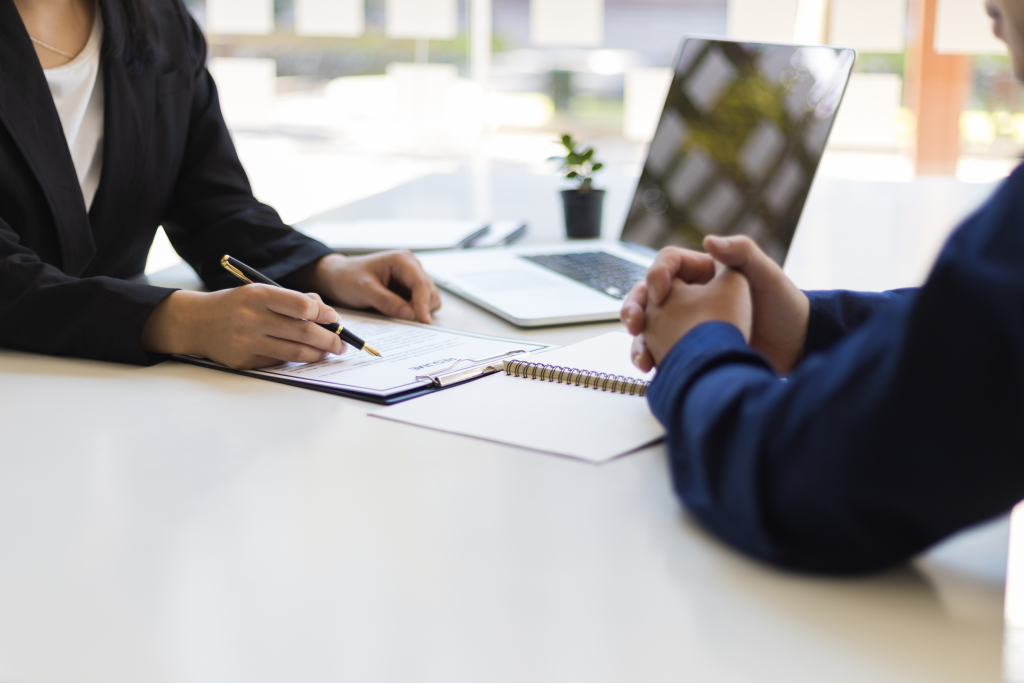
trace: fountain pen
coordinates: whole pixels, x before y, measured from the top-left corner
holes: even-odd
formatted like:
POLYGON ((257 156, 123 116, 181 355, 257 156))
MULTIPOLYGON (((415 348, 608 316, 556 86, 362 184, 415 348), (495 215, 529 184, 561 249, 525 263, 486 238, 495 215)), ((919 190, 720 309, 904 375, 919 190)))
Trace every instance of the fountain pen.
MULTIPOLYGON (((283 288, 281 285, 268 278, 252 268, 226 254, 221 260, 221 266, 247 284, 258 283, 283 288)), ((339 322, 329 324, 315 323, 332 333, 337 335, 345 342, 358 349, 377 357, 383 357, 380 353, 358 337, 344 328, 339 322)))

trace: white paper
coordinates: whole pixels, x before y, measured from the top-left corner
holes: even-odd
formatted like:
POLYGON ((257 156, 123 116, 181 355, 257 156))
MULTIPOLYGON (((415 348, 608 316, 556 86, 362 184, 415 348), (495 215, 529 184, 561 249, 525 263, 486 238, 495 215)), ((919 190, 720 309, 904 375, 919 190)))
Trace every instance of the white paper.
POLYGON ((384 220, 328 221, 324 220, 304 225, 300 228, 302 232, 322 242, 331 248, 347 253, 366 253, 395 249, 409 249, 415 251, 450 249, 458 247, 463 241, 483 228, 485 223, 469 220, 384 220))
POLYGON ((938 0, 934 41, 933 46, 936 52, 942 54, 1006 54, 1006 45, 992 34, 992 22, 985 11, 984 4, 979 0, 938 0))
POLYGON ((274 19, 273 0, 207 0, 205 30, 212 34, 233 34, 268 35, 274 31, 274 19))
POLYGON ((458 35, 458 7, 457 0, 387 0, 386 11, 386 36, 395 39, 421 39, 450 40, 458 35))
MULTIPOLYGON (((342 325, 383 355, 379 358, 350 347, 346 353, 315 363, 290 363, 245 373, 256 377, 279 378, 379 397, 388 397, 431 384, 431 379, 416 379, 421 375, 435 374, 461 359, 481 359, 520 350, 530 353, 550 349, 550 345, 497 338, 449 330, 426 325, 354 315, 345 313, 341 317, 342 325)), ((473 367, 474 363, 461 363, 459 369, 473 367)), ((212 361, 200 361, 215 366, 212 361)))
POLYGON ((296 35, 313 36, 359 37, 365 32, 365 0, 295 0, 295 31, 296 35))
POLYGON ((491 223, 488 232, 479 238, 473 241, 471 247, 476 248, 493 247, 513 243, 527 233, 527 225, 525 221, 505 221, 495 221, 491 223))
POLYGON ((829 43, 836 45, 874 53, 902 53, 905 48, 907 5, 907 0, 832 0, 829 43))
POLYGON ((736 39, 769 42, 793 42, 797 22, 798 0, 727 0, 727 23, 729 36, 736 39))
MULTIPOLYGON (((534 450, 597 462, 602 462, 656 442, 664 436, 664 430, 651 413, 645 398, 547 382, 511 377, 501 373, 456 388, 372 413, 373 416, 534 450)), ((646 379, 629 362, 630 337, 623 333, 611 333, 569 347, 534 355, 530 360, 551 364, 646 379)))
POLYGON ((536 45, 587 47, 600 47, 604 42, 604 0, 530 0, 530 32, 531 42, 536 45))

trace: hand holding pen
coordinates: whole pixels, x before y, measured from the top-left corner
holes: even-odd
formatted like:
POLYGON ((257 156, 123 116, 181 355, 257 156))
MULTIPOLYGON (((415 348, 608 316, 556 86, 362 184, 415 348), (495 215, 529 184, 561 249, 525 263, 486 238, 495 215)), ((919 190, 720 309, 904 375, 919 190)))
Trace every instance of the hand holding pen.
MULTIPOLYGON (((284 289, 281 285, 268 278, 252 268, 226 254, 221 261, 221 266, 247 284, 262 284, 284 289)), ((347 329, 338 322, 327 324, 317 322, 318 326, 336 335, 343 341, 374 356, 382 357, 380 353, 347 329)))

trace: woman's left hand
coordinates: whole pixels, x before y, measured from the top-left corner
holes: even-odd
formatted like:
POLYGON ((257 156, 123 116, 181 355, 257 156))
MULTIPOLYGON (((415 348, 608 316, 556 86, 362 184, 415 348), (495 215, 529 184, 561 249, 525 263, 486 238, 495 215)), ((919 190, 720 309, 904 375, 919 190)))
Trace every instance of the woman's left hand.
POLYGON ((349 257, 333 254, 320 259, 316 264, 294 275, 300 289, 318 292, 338 305, 354 309, 373 308, 388 316, 405 320, 418 320, 423 323, 432 323, 432 314, 441 307, 439 291, 418 261, 409 251, 393 251, 357 257, 349 257))

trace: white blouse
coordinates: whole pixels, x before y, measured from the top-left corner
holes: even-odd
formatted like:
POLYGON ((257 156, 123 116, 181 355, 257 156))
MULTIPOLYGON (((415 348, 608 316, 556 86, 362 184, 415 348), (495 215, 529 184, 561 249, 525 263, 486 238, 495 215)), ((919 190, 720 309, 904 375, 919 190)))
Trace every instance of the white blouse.
POLYGON ((83 51, 67 64, 44 71, 62 126, 75 168, 87 210, 90 208, 99 185, 102 167, 104 116, 104 92, 100 56, 103 34, 103 25, 100 11, 97 6, 91 35, 83 51))

